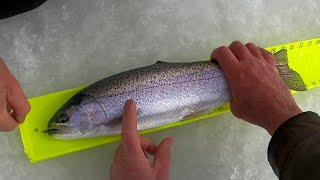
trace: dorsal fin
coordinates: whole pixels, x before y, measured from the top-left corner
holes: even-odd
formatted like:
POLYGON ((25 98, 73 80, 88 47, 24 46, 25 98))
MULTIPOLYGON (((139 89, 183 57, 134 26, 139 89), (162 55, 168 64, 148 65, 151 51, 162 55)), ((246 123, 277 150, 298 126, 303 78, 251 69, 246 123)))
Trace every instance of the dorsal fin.
POLYGON ((156 64, 161 63, 166 63, 168 62, 161 61, 157 61, 156 64))

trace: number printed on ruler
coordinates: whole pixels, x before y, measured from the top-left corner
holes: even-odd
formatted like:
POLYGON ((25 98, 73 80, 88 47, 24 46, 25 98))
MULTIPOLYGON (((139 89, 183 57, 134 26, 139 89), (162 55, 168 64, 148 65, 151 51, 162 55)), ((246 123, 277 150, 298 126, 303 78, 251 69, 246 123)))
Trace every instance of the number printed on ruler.
MULTIPOLYGON (((302 41, 300 41, 284 45, 277 46, 270 49, 270 52, 273 54, 278 51, 284 49, 288 50, 288 51, 301 49, 302 48, 311 48, 313 46, 318 46, 316 47, 320 48, 320 38, 317 38, 317 39, 302 41)), ((314 80, 310 82, 306 82, 305 86, 308 88, 313 88, 311 87, 319 86, 320 84, 320 79, 318 80, 314 80)))
POLYGON ((292 43, 286 45, 282 45, 277 47, 272 48, 271 51, 272 52, 276 52, 278 50, 285 49, 289 50, 293 50, 297 48, 309 47, 315 45, 320 45, 320 39, 313 39, 315 40, 310 40, 298 42, 292 43))

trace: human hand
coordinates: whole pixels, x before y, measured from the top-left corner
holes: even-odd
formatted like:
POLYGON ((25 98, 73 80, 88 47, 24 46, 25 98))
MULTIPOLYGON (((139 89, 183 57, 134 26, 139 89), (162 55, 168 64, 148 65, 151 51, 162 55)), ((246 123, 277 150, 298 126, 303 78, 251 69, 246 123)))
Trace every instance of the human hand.
POLYGON ((0 57, 0 131, 3 131, 7 132, 12 130, 16 128, 18 124, 23 122, 27 114, 30 110, 30 105, 25 96, 18 81, 15 78, 10 72, 4 61, 0 57))
POLYGON ((122 133, 121 131, 122 142, 116 153, 116 154, 110 169, 110 179, 113 180, 165 180, 169 179, 169 170, 170 164, 171 148, 173 144, 173 138, 167 138, 162 141, 159 146, 158 146, 149 139, 145 137, 139 136, 137 131, 136 110, 136 103, 132 100, 130 100, 126 103, 122 121, 122 133), (151 164, 148 158, 146 153, 154 156, 153 164, 151 164))
POLYGON ((212 59, 216 59, 224 71, 225 75, 229 82, 232 94, 232 99, 230 103, 232 113, 237 117, 264 128, 272 135, 281 124, 290 118, 302 112, 300 108, 298 107, 287 86, 281 78, 277 70, 274 56, 264 49, 257 47, 255 44, 249 43, 245 45, 238 41, 234 41, 229 47, 221 47, 214 50, 211 57, 212 59))

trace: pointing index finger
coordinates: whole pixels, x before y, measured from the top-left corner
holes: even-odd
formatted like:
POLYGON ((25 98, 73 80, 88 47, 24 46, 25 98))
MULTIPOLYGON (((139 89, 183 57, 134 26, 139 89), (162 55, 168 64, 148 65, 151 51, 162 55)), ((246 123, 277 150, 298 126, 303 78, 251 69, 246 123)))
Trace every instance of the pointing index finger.
POLYGON ((136 108, 136 104, 134 100, 131 99, 126 102, 126 103, 123 115, 122 122, 122 132, 121 130, 122 143, 124 147, 124 151, 132 152, 136 153, 140 151, 142 152, 140 145, 140 139, 137 130, 136 108))

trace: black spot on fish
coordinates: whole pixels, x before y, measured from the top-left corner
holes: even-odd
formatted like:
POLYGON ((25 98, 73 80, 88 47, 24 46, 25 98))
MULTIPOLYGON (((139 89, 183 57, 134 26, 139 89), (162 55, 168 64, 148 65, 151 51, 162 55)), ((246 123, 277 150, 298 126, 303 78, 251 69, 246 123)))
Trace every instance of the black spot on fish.
POLYGON ((86 97, 87 97, 89 96, 84 94, 80 92, 76 94, 71 98, 67 102, 64 106, 68 106, 68 107, 80 105, 86 97))

